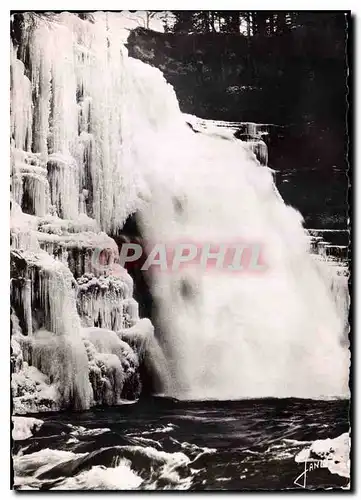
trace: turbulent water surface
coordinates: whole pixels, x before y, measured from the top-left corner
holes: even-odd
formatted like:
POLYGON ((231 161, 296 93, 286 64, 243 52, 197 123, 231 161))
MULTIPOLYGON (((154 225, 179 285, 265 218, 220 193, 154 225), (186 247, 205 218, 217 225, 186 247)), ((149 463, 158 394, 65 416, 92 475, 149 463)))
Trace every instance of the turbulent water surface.
MULTIPOLYGON (((301 488, 293 483, 304 470, 304 464, 296 459, 317 440, 333 439, 348 431, 348 400, 320 401, 293 399, 272 399, 219 402, 180 402, 159 397, 115 408, 93 410, 85 412, 39 415, 45 421, 33 437, 14 443, 14 459, 15 489, 171 489, 220 490, 301 488)), ((325 467, 307 473, 306 488, 346 487, 349 481, 341 470, 346 468, 346 457, 333 457, 333 463, 342 467, 336 475, 325 467)), ((337 450, 336 440, 324 448, 324 457, 337 450)))

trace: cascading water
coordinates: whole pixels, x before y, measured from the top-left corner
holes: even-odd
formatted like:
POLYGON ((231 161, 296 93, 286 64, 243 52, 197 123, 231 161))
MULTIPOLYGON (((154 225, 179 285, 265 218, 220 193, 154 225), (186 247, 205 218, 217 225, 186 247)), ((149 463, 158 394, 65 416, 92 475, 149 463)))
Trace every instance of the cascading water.
MULTIPOLYGON (((138 319, 137 311, 130 312, 131 322, 122 317, 130 304, 129 277, 119 285, 98 281, 89 269, 96 247, 114 249, 115 243, 105 233, 112 234, 121 229, 128 216, 137 211, 145 241, 172 243, 179 240, 218 244, 236 241, 263 245, 268 270, 256 275, 244 273, 234 275, 213 271, 189 270, 172 273, 158 272, 150 274, 153 295, 158 304, 161 343, 168 362, 172 383, 166 385, 166 394, 181 398, 209 398, 226 399, 269 396, 327 397, 347 396, 349 354, 343 338, 345 318, 331 296, 329 280, 309 253, 309 238, 302 226, 302 216, 283 202, 274 185, 271 171, 259 163, 248 146, 234 138, 230 131, 206 130, 196 134, 186 125, 172 87, 166 83, 160 71, 128 57, 119 27, 117 14, 95 13, 90 21, 67 13, 47 15, 24 14, 21 19, 17 41, 11 53, 12 75, 12 179, 14 206, 20 205, 27 214, 17 211, 12 230, 14 248, 42 255, 47 251, 58 267, 67 265, 78 281, 77 311, 79 315, 74 332, 68 331, 68 310, 59 303, 50 264, 46 288, 42 288, 44 303, 49 306, 47 323, 38 325, 38 350, 42 358, 37 367, 51 377, 51 369, 44 359, 56 348, 53 336, 63 336, 67 340, 78 332, 88 357, 88 368, 80 370, 85 383, 92 381, 94 402, 115 404, 120 398, 127 371, 118 342, 128 342, 137 351, 140 336, 147 339, 148 350, 158 373, 165 373, 159 365, 165 362, 154 339, 152 325, 138 319)), ((27 319, 28 329, 34 330, 27 311, 34 294, 26 296, 18 308, 27 319)), ((74 298, 64 299, 74 293, 70 285, 62 290, 63 304, 70 304, 75 315, 74 298)), ((81 407, 87 407, 91 402, 83 401, 81 407)))
POLYGON ((341 345, 344 330, 343 317, 334 306, 327 281, 322 278, 317 264, 309 253, 307 233, 303 230, 301 215, 283 203, 273 183, 271 172, 254 161, 240 143, 219 137, 192 135, 186 130, 175 135, 176 145, 170 136, 163 144, 170 146, 162 162, 157 159, 148 176, 154 200, 148 210, 142 212, 144 231, 148 239, 172 243, 176 240, 218 243, 232 241, 259 242, 264 249, 268 270, 259 275, 245 274, 234 276, 208 270, 204 272, 153 273, 154 293, 160 305, 162 326, 166 336, 166 349, 172 362, 176 383, 175 395, 185 398, 233 398, 275 396, 321 397, 341 395, 347 393, 348 353, 341 345), (177 196, 182 198, 182 210, 173 203, 177 196), (191 293, 183 294, 183 282, 187 282, 191 293))

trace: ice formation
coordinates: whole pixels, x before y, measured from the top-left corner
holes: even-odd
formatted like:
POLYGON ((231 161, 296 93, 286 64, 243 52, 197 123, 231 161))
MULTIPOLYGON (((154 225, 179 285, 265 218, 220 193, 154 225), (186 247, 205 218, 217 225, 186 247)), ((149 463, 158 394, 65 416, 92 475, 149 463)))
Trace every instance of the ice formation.
POLYGON ((38 430, 43 424, 43 420, 38 419, 30 417, 12 417, 13 428, 12 431, 12 436, 14 440, 23 440, 27 439, 33 435, 33 432, 38 430))
POLYGON ((126 52, 117 29, 117 15, 98 13, 94 24, 67 13, 51 16, 23 15, 22 39, 19 48, 12 50, 13 80, 14 124, 12 128, 16 148, 31 150, 45 156, 50 185, 51 201, 56 207, 59 217, 74 218, 85 207, 89 215, 94 217, 105 231, 119 229, 128 215, 138 207, 141 188, 136 170, 130 168, 132 152, 126 141, 129 134, 125 102, 130 83, 126 68, 126 52), (23 63, 17 59, 15 55, 26 58, 29 77, 25 76, 23 63), (34 135, 25 143, 30 125, 34 135), (18 109, 31 109, 33 104, 32 116, 18 109), (84 193, 85 189, 87 198, 84 203, 84 193), (32 100, 31 89, 34 95, 32 100))
POLYGON ((184 114, 186 122, 196 132, 201 132, 205 134, 214 135, 220 137, 231 138, 236 137, 245 141, 244 146, 248 148, 255 156, 262 166, 267 166, 268 162, 268 149, 263 137, 268 135, 268 131, 269 125, 261 124, 250 122, 230 122, 217 120, 201 119, 193 115, 188 114, 184 114))
POLYGON ((50 383, 49 378, 38 370, 35 366, 29 366, 27 362, 23 362, 22 369, 17 372, 13 373, 11 385, 14 405, 14 414, 20 415, 21 414, 45 412, 46 411, 56 411, 61 409, 60 396, 55 385, 50 383))
POLYGON ((155 388, 160 388, 163 392, 168 394, 172 393, 172 383, 169 376, 168 367, 168 363, 159 342, 154 333, 154 327, 148 318, 143 318, 135 325, 118 331, 118 336, 130 345, 138 355, 139 359, 143 361, 149 373, 152 373, 155 380, 155 388))
POLYGON ((265 396, 333 397, 347 395, 349 356, 345 339, 345 308, 344 290, 333 285, 333 273, 324 273, 310 253, 310 240, 302 226, 302 216, 284 203, 274 185, 271 171, 266 167, 265 126, 242 124, 244 138, 258 138, 253 145, 237 140, 227 126, 215 126, 181 115, 175 93, 158 70, 128 57, 117 13, 96 12, 89 20, 67 12, 56 14, 23 13, 14 17, 15 32, 11 54, 11 101, 12 208, 11 217, 14 396, 19 408, 65 407, 87 408, 93 404, 116 404, 125 393, 136 396, 141 388, 135 374, 144 352, 164 378, 165 355, 170 364, 172 380, 165 392, 180 398, 235 398, 265 396), (214 243, 234 240, 264 244, 269 270, 262 275, 238 277, 199 272, 150 275, 153 295, 158 307, 162 350, 155 338, 151 323, 139 317, 131 279, 117 262, 118 248, 111 236, 120 230, 128 216, 137 211, 145 240, 168 242, 183 239, 214 243))
POLYGON ((138 396, 140 387, 138 370, 139 366, 139 361, 138 357, 131 347, 120 339, 116 333, 110 330, 98 328, 88 328, 84 330, 84 336, 90 363, 90 379, 92 384, 95 399, 98 404, 118 404, 121 400, 124 392, 130 393, 134 397, 138 396))
POLYGON ((131 327, 138 322, 138 304, 132 299, 133 287, 131 280, 128 274, 127 279, 111 276, 101 276, 98 278, 91 274, 83 274, 78 280, 78 292, 77 301, 78 311, 84 325, 89 327, 93 326, 117 331, 123 328, 131 327))

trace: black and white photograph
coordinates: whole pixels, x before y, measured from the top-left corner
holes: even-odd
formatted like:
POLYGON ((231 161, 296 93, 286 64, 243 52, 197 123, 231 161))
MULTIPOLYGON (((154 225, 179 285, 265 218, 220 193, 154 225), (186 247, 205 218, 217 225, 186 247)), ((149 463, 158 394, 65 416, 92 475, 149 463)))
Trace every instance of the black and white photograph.
POLYGON ((351 435, 356 419, 351 419, 353 349, 351 312, 352 168, 352 49, 353 17, 348 10, 59 10, 14 10, 9 13, 9 64, 9 94, 10 155, 10 190, 5 184, 10 203, 10 334, 8 351, 10 404, 10 489, 43 491, 262 491, 352 491, 351 435))

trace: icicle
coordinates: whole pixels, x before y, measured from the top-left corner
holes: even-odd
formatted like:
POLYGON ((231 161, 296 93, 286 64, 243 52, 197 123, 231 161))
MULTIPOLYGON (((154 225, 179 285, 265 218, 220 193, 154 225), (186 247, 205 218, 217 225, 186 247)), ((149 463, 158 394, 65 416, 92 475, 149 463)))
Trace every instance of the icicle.
POLYGON ((133 385, 133 397, 136 396, 140 389, 137 374, 139 363, 137 356, 129 345, 123 341, 119 339, 116 333, 109 330, 98 328, 87 328, 83 330, 84 340, 88 355, 90 370, 90 378, 93 388, 95 401, 99 404, 117 404, 121 397, 125 383, 133 385))
POLYGON ((22 289, 22 301, 24 306, 25 318, 26 327, 27 335, 31 336, 33 332, 32 325, 32 310, 31 306, 32 302, 31 295, 31 281, 27 278, 24 285, 22 289))
MULTIPOLYGON (((80 135, 83 133, 88 133, 91 127, 91 106, 92 100, 90 96, 86 96, 79 104, 79 120, 78 124, 80 135)), ((83 79, 80 83, 80 86, 84 91, 83 86, 83 79)))
POLYGON ((16 51, 11 44, 11 102, 11 133, 16 148, 28 151, 31 149, 32 141, 32 92, 31 83, 24 73, 24 64, 16 58, 16 51))
MULTIPOLYGON (((32 25, 23 41, 29 46, 28 55, 34 99, 34 114, 29 119, 35 134, 32 142, 34 151, 50 155, 48 164, 51 199, 61 217, 74 218, 79 212, 94 216, 104 231, 114 231, 120 228, 128 215, 141 205, 142 192, 145 188, 138 171, 131 168, 131 147, 130 134, 126 132, 128 115, 124 96, 127 91, 125 50, 121 44, 122 37, 115 16, 110 16, 106 23, 106 14, 98 12, 95 16, 97 22, 91 23, 67 13, 53 15, 51 22, 39 16, 24 13, 25 25, 27 18, 32 25)), ((22 64, 13 54, 14 64, 22 68, 22 64)), ((24 122, 22 116, 15 115, 14 122, 24 122)), ((23 148, 22 138, 18 147, 23 148)), ((19 53, 24 56, 25 51, 21 49, 19 53)))
POLYGON ((80 320, 76 312, 74 282, 73 277, 68 268, 60 262, 55 260, 45 252, 39 251, 37 254, 13 251, 12 256, 14 263, 14 275, 12 281, 12 303, 15 309, 21 312, 28 336, 23 338, 24 345, 23 350, 28 351, 27 361, 49 377, 50 383, 55 385, 61 397, 55 399, 60 402, 61 407, 71 406, 77 409, 84 409, 89 408, 92 395, 88 377, 88 362, 84 345, 81 336, 80 320), (42 330, 33 333, 34 325, 42 330))
POLYGON ((42 175, 35 173, 22 173, 23 185, 23 198, 27 194, 30 204, 29 208, 31 212, 35 215, 40 216, 44 216, 47 214, 49 207, 49 185, 47 179, 42 175))
POLYGON ((19 339, 20 339, 22 335, 22 331, 19 320, 13 308, 11 308, 11 318, 10 316, 11 324, 11 363, 12 373, 18 373, 22 369, 23 365, 23 354, 22 349, 19 343, 19 339))
POLYGON ((22 350, 20 345, 14 337, 12 337, 11 340, 11 364, 12 372, 14 373, 18 373, 21 371, 23 364, 23 355, 22 350))
POLYGON ((79 142, 76 156, 79 167, 79 179, 81 192, 80 195, 80 204, 79 211, 87 214, 92 217, 94 213, 99 213, 99 205, 100 201, 98 197, 98 193, 94 193, 93 178, 94 180, 98 178, 98 174, 96 170, 95 159, 96 143, 93 135, 82 131, 79 136, 79 142))
MULTIPOLYGON (((30 280, 31 284, 31 299, 33 314, 40 311, 43 315, 42 320, 42 326, 57 335, 70 336, 75 337, 80 335, 80 321, 76 311, 75 296, 75 281, 68 267, 60 262, 55 260, 43 250, 35 254, 31 252, 13 251, 11 255, 13 260, 15 270, 18 268, 19 277, 14 274, 14 283, 30 280)), ((20 297, 22 304, 24 310, 24 299, 29 297, 28 291, 24 291, 24 295, 20 297)))
POLYGON ((88 377, 88 359, 83 342, 80 338, 68 336, 54 336, 53 332, 41 330, 35 333, 32 342, 32 364, 49 377, 51 383, 55 384, 60 394, 60 399, 62 408, 71 407, 75 409, 85 409, 89 408, 91 403, 92 393, 88 377))
POLYGON ((10 157, 11 161, 11 192, 12 198, 20 207, 22 202, 23 192, 23 182, 20 171, 19 164, 19 154, 21 155, 20 158, 21 160, 23 151, 16 149, 14 145, 15 141, 12 139, 11 153, 10 157))
POLYGON ((10 224, 11 246, 12 249, 20 249, 35 252, 41 251, 36 235, 37 221, 35 217, 23 213, 20 207, 16 202, 12 201, 10 224))
MULTIPOLYGON (((80 322, 75 307, 75 302, 74 279, 68 268, 58 261, 53 260, 49 255, 49 258, 43 258, 40 264, 39 275, 39 291, 40 307, 45 313, 45 328, 58 335, 65 335, 73 337, 80 334, 80 322)), ((33 285, 35 287, 35 279, 32 279, 33 285)))
POLYGON ((260 140, 252 140, 254 141, 249 141, 245 142, 245 146, 249 148, 255 155, 257 159, 260 163, 263 166, 267 166, 268 162, 268 150, 267 146, 264 141, 260 140))
POLYGON ((126 327, 130 324, 134 324, 138 313, 137 308, 137 304, 133 306, 134 311, 127 311, 131 309, 129 302, 133 290, 129 285, 129 280, 111 276, 97 278, 92 274, 85 274, 78 279, 78 289, 77 304, 78 312, 82 320, 83 325, 89 327, 94 326, 116 331, 126 327), (132 317, 129 316, 133 313, 132 317))
POLYGON ((49 215, 39 220, 38 225, 38 231, 43 233, 54 234, 60 236, 67 233, 74 233, 89 232, 96 233, 100 231, 95 220, 88 217, 84 214, 80 214, 77 218, 72 220, 68 219, 62 219, 56 216, 49 215))
MULTIPOLYGON (((97 234, 90 231, 77 233, 72 233, 50 234, 46 232, 38 231, 37 236, 41 248, 63 261, 67 258, 68 265, 72 274, 77 278, 86 273, 93 273, 99 275, 105 274, 118 257, 118 248, 115 241, 102 232, 97 234)), ((88 219, 84 222, 87 224, 88 219)), ((48 229, 51 229, 48 225, 48 229)))
POLYGON ((59 215, 64 218, 77 218, 79 211, 79 197, 78 174, 77 165, 73 157, 57 154, 53 154, 49 156, 47 167, 48 165, 48 175, 51 191, 51 202, 56 208, 59 215))
POLYGON ((121 328, 128 328, 134 326, 139 320, 139 309, 138 304, 133 298, 129 298, 124 301, 123 306, 123 318, 121 328))
POLYGON ((12 146, 11 151, 12 177, 12 194, 14 201, 20 205, 24 212, 39 216, 45 216, 49 209, 49 184, 47 178, 47 171, 44 167, 44 161, 38 155, 20 150, 12 146))

